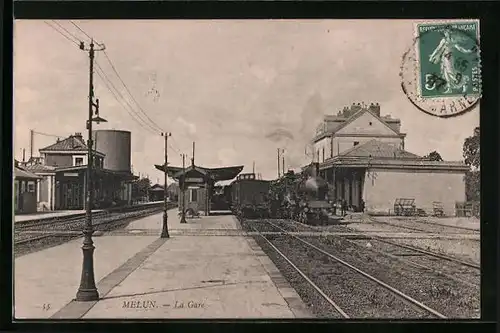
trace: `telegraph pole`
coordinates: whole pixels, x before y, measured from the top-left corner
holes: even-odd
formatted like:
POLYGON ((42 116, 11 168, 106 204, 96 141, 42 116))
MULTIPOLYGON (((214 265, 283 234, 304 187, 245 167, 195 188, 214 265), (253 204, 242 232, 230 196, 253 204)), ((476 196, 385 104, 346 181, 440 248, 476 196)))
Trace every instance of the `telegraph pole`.
POLYGON ((183 167, 182 184, 182 202, 181 219, 180 223, 187 223, 186 219, 185 218, 185 178, 186 180, 185 173, 185 159, 186 155, 184 154, 182 154, 183 167))
POLYGON ((282 152, 282 173, 284 177, 285 174, 285 159, 284 152, 285 154, 285 149, 283 149, 282 152))
POLYGON ((168 133, 162 133, 162 136, 164 136, 164 146, 165 144, 164 152, 165 156, 164 179, 164 207, 163 222, 163 226, 161 236, 161 238, 169 238, 168 227, 168 213, 167 211, 168 207, 167 197, 168 199, 167 182, 168 154, 168 138, 172 134, 167 132, 168 133))
POLYGON ((92 223, 92 206, 94 198, 92 178, 93 159, 92 122, 106 122, 106 120, 99 117, 99 99, 94 104, 93 70, 95 51, 101 51, 106 48, 102 44, 100 49, 95 49, 93 40, 92 39, 89 49, 85 49, 84 41, 80 43, 80 49, 89 52, 90 65, 89 72, 89 90, 88 113, 87 127, 88 131, 87 152, 88 156, 87 169, 87 183, 86 206, 86 223, 83 231, 84 239, 82 248, 83 258, 82 272, 80 285, 76 297, 76 301, 97 301, 99 297, 95 282, 94 272, 93 253, 95 248, 93 244, 92 237, 94 231, 92 223), (94 118, 94 106, 96 109, 94 118))
POLYGON ((34 131, 32 128, 30 131, 30 159, 34 158, 33 157, 33 152, 34 148, 33 150, 34 142, 34 131))
POLYGON ((277 151, 277 162, 278 164, 277 163, 278 178, 280 177, 280 148, 278 148, 277 151))

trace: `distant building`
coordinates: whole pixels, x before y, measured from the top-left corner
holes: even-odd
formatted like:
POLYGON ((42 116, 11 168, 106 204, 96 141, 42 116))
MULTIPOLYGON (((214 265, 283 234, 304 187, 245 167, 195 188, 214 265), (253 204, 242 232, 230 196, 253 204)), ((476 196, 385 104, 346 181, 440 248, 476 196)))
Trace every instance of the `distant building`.
POLYGON ((400 120, 380 115, 380 107, 376 104, 364 105, 354 104, 349 108, 345 108, 335 116, 325 116, 312 142, 315 149, 315 161, 319 163, 320 174, 331 185, 330 200, 344 199, 353 210, 364 210, 370 212, 387 212, 393 209, 395 200, 399 198, 415 199, 416 207, 432 213, 433 202, 442 202, 446 215, 454 215, 455 202, 465 201, 465 185, 464 176, 469 168, 462 162, 431 161, 404 150, 404 141, 406 134, 400 132, 400 120))
POLYGON ((357 145, 365 143, 374 139, 387 143, 404 150, 404 141, 406 134, 400 132, 401 120, 392 118, 390 115, 381 116, 380 105, 372 103, 370 105, 366 105, 359 103, 355 104, 353 103, 350 107, 346 107, 336 115, 325 115, 322 123, 317 126, 315 138, 313 138, 314 156, 315 162, 321 163, 357 145))
POLYGON ((160 201, 164 200, 164 195, 165 191, 164 190, 164 186, 159 184, 154 184, 148 191, 149 201, 160 201))
MULTIPOLYGON (((30 159, 25 165, 26 169, 43 178, 39 185, 40 191, 38 203, 42 210, 85 210, 87 181, 88 148, 80 132, 76 133, 63 140, 59 140, 55 143, 39 150, 41 157, 30 159)), ((93 150, 93 180, 95 185, 94 190, 94 206, 104 208, 114 204, 118 205, 131 203, 131 181, 137 178, 131 174, 130 167, 117 170, 105 168, 105 161, 106 155, 99 151, 93 150)), ((119 163, 108 163, 121 166, 128 163, 120 159, 119 163)), ((105 145, 107 141, 100 139, 100 146, 105 145)), ((125 155, 130 157, 130 152, 124 151, 125 155)), ((126 146, 120 148, 127 150, 126 146)))
POLYGON ((17 161, 15 161, 14 170, 14 210, 15 214, 28 214, 37 212, 37 183, 42 178, 34 174, 21 167, 17 161))
POLYGON ((51 211, 55 209, 55 200, 56 194, 55 187, 56 167, 44 165, 43 160, 39 159, 31 159, 25 164, 25 168, 41 178, 37 184, 37 205, 39 211, 51 211))
MULTIPOLYGON (((219 181, 234 179, 242 170, 244 166, 239 166, 215 168, 208 168, 196 166, 193 158, 191 165, 185 168, 168 166, 167 171, 169 176, 178 181, 179 194, 178 198, 179 206, 181 210, 184 203, 186 209, 190 208, 208 215, 210 214, 213 193, 215 183, 219 181)), ((159 170, 164 173, 165 165, 154 165, 159 170)))

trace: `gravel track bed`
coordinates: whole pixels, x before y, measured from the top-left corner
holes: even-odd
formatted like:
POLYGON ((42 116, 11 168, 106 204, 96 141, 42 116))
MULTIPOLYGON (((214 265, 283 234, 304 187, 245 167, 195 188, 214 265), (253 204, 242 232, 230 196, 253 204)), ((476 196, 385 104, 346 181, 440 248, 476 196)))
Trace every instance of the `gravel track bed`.
POLYGON ((322 226, 311 226, 307 225, 291 220, 266 220, 288 231, 295 232, 350 232, 345 226, 336 225, 322 226))
POLYGON ((431 240, 425 239, 393 239, 392 241, 399 243, 442 254, 472 262, 480 266, 480 242, 473 240, 451 240, 435 239, 431 240))
MULTIPOLYGON (((327 256, 288 236, 270 235, 266 237, 279 249, 320 288, 352 318, 435 318, 433 315, 401 299, 393 293, 349 268, 331 259, 327 256)), ((286 269, 293 270, 284 260, 279 261, 274 257, 278 256, 272 248, 262 245, 262 238, 259 244, 275 263, 280 270, 288 278, 285 273, 286 269)), ((253 221, 248 221, 259 231, 279 231, 274 227, 266 223, 261 223, 253 221)), ((309 304, 306 300, 309 296, 296 290, 302 298, 309 304)), ((317 292, 313 290, 317 297, 321 297, 317 292)), ((328 307, 333 308, 328 303, 328 307)), ((293 287, 295 285, 290 281, 293 287)))
POLYGON ((407 303, 391 292, 349 268, 331 259, 327 256, 288 236, 271 236, 267 238, 313 281, 317 286, 335 302, 352 318, 436 318, 427 312, 407 303))
POLYGON ((396 245, 389 244, 373 239, 368 240, 351 240, 351 242, 358 244, 358 246, 363 247, 369 242, 371 246, 371 249, 380 251, 394 255, 404 253, 413 254, 417 254, 417 256, 413 256, 401 258, 409 262, 413 262, 425 266, 429 268, 455 277, 459 279, 480 286, 480 270, 463 265, 459 263, 436 257, 422 253, 409 249, 402 248, 396 245))
MULTIPOLYGON (((83 230, 86 223, 85 217, 80 217, 82 218, 75 219, 56 221, 50 224, 34 225, 26 228, 22 228, 19 230, 15 230, 14 234, 17 235, 21 234, 25 231, 72 231, 78 231, 83 230)), ((162 211, 158 208, 154 208, 152 209, 132 212, 126 213, 110 213, 106 215, 93 216, 93 225, 96 227, 102 224, 107 223, 118 218, 127 219, 134 218, 138 218, 150 215, 162 211)))
POLYGON ((380 217, 374 218, 372 216, 370 224, 375 224, 379 223, 388 224, 392 226, 405 228, 404 227, 420 229, 426 232, 440 234, 475 234, 479 235, 479 231, 467 230, 465 229, 455 228, 452 226, 444 226, 438 225, 431 223, 421 222, 416 219, 410 219, 412 220, 404 219, 400 219, 394 218, 388 219, 384 219, 380 217))
MULTIPOLYGON (((15 258, 52 247, 60 245, 74 239, 80 238, 84 235, 62 235, 64 234, 52 235, 49 234, 45 237, 21 244, 15 244, 16 241, 20 241, 34 237, 43 236, 43 234, 25 234, 20 232, 13 238, 15 239, 13 252, 15 258)), ((124 227, 136 219, 145 217, 158 213, 158 209, 154 210, 142 211, 138 214, 129 214, 125 213, 121 220, 112 221, 111 218, 103 219, 101 218, 97 223, 93 224, 94 228, 94 231, 102 231, 104 232, 116 230, 124 227)), ((63 231, 83 231, 83 223, 78 229, 72 224, 70 229, 66 229, 63 231)), ((45 229, 43 231, 60 231, 62 230, 45 229)))
POLYGON ((259 236, 253 237, 256 242, 272 261, 274 263, 281 273, 291 286, 296 291, 303 301, 317 318, 336 318, 340 319, 343 318, 338 311, 319 294, 296 270, 263 239, 259 236))
POLYGON ((465 287, 461 284, 423 269, 415 268, 386 256, 381 255, 367 249, 365 250, 339 237, 328 236, 319 238, 311 237, 300 237, 311 243, 365 271, 371 275, 440 312, 449 318, 478 318, 480 313, 480 288, 465 287))
MULTIPOLYGON (((467 287, 452 280, 438 276, 434 273, 421 269, 415 268, 386 256, 374 252, 368 249, 363 249, 342 239, 338 236, 331 236, 327 237, 300 237, 363 270, 412 297, 435 309, 450 318, 478 318, 480 314, 480 287, 475 288, 467 287)), ((289 223, 285 220, 275 220, 267 220, 289 231, 300 229, 300 231, 312 231, 317 228, 293 222, 289 223)), ((270 226, 266 231, 278 231, 270 226)), ((336 228, 351 229, 340 226, 329 226, 336 228)), ((265 223, 252 223, 259 227, 265 223)), ((400 253, 406 250, 401 248, 400 253)), ((320 227, 322 231, 326 227, 320 227)))
POLYGON ((24 244, 18 245, 14 245, 13 253, 15 258, 35 252, 59 245, 63 244, 73 239, 81 237, 81 236, 70 235, 66 235, 62 236, 58 235, 59 236, 49 236, 29 242, 24 244))
MULTIPOLYGON (((480 285, 480 271, 474 268, 459 264, 459 263, 420 253, 422 255, 410 257, 408 260, 430 268, 455 277, 460 280, 462 280, 478 286, 480 285)), ((371 239, 369 242, 373 247, 371 248, 377 250, 391 254, 404 253, 415 253, 415 251, 379 241, 375 239, 371 239)), ((303 231, 314 229, 309 227, 310 226, 300 224, 294 221, 278 221, 273 221, 271 222, 288 231, 296 230, 296 225, 300 225, 303 231)), ((367 244, 368 240, 357 240, 351 239, 350 241, 363 246, 367 244)), ((450 255, 441 251, 437 251, 445 255, 450 255)), ((469 258, 463 258, 467 261, 468 260, 472 262, 469 258)), ((351 228, 345 227, 343 228, 348 230, 351 228)), ((434 249, 426 249, 432 252, 434 249)), ((458 255, 456 259, 460 259, 458 255)))

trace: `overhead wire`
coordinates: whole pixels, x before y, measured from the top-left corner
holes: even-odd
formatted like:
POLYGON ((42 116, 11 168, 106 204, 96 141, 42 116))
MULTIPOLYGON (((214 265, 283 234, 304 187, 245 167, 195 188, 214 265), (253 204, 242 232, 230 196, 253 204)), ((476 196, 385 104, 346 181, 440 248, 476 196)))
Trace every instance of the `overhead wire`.
POLYGON ((54 20, 50 20, 56 25, 63 30, 74 39, 77 41, 78 41, 78 45, 83 41, 77 37, 68 30, 61 24, 54 20))
MULTIPOLYGON (((44 21, 45 25, 46 24, 57 32, 69 41, 79 46, 79 42, 76 41, 72 39, 59 30, 53 25, 48 22, 49 21, 44 21)), ((71 37, 71 34, 70 35, 71 37)))
POLYGON ((103 52, 111 67, 122 84, 132 99, 133 100, 140 110, 146 117, 160 132, 164 132, 164 130, 155 123, 147 114, 140 105, 132 94, 127 86, 116 69, 116 68, 111 60, 108 55, 106 51, 103 51, 103 52))
POLYGON ((93 40, 93 38, 77 25, 77 24, 70 20, 70 23, 74 26, 81 32, 85 35, 90 39, 93 40))
MULTIPOLYGON (((104 51, 105 56, 111 67, 125 89, 139 109, 149 122, 145 121, 141 116, 120 92, 106 74, 106 73, 96 60, 96 66, 100 71, 95 70, 98 75, 117 102, 127 111, 134 121, 135 121, 143 128, 153 134, 158 135, 158 131, 164 133, 165 131, 150 118, 132 94, 117 70, 107 53, 104 51), (130 109, 127 109, 120 100, 118 96, 123 100, 130 109), (143 125, 149 126, 147 128, 143 125), (112 90, 116 90, 116 93, 112 90)), ((65 31, 67 35, 62 32, 46 21, 44 22, 51 27, 57 32, 70 41, 80 47, 81 40, 56 21, 52 20, 52 22, 65 31), (72 36, 71 38, 66 35, 72 36)), ((74 22, 70 20, 70 23, 88 38, 92 40, 98 45, 102 45, 102 44, 93 40, 95 39, 86 32, 74 22)), ((169 147, 177 152, 181 151, 170 144, 169 147)))
POLYGON ((143 128, 153 134, 157 134, 157 130, 149 125, 149 129, 147 123, 143 124, 140 120, 143 120, 137 116, 137 113, 134 113, 133 107, 129 103, 118 90, 113 83, 108 77, 100 65, 96 61, 96 68, 97 68, 96 72, 105 85, 107 89, 111 92, 113 96, 116 100, 127 112, 133 119, 136 122, 143 128), (127 108, 123 105, 123 101, 129 107, 127 108), (120 95, 121 99, 118 97, 120 95))
MULTIPOLYGON (((124 81, 121 76, 118 72, 115 66, 105 50, 103 50, 103 52, 107 60, 111 66, 111 67, 125 89, 139 109, 149 121, 153 126, 161 132, 165 131, 151 119, 137 101, 124 81)), ((73 21, 70 21, 71 24, 75 26, 75 27, 89 38, 89 39, 94 40, 92 36, 91 36, 87 33, 73 21)), ((100 43, 95 42, 98 44, 100 43)))
POLYGON ((65 138, 65 136, 61 136, 53 134, 46 133, 40 132, 33 130, 33 133, 40 135, 51 137, 60 138, 65 138))

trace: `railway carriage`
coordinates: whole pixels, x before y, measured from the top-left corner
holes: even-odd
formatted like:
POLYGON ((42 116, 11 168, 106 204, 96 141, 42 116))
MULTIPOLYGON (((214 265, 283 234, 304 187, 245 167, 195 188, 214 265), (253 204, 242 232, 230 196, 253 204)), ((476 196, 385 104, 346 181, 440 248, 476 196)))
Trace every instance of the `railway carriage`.
POLYGON ((265 180, 256 179, 254 172, 245 174, 240 174, 235 181, 231 183, 231 204, 233 213, 239 217, 250 218, 266 217, 268 213, 268 206, 267 197, 269 190, 270 182, 265 180))

